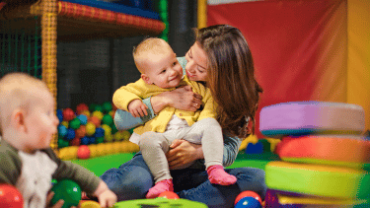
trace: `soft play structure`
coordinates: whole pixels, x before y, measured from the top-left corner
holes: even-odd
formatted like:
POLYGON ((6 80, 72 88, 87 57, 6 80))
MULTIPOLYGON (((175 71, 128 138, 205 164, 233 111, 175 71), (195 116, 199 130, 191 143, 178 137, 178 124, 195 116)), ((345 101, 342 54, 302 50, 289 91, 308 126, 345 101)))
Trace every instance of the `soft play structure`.
MULTIPOLYGON (((264 106, 291 101, 305 101, 309 100, 339 102, 358 104, 364 108, 365 114, 366 129, 370 129, 370 24, 370 2, 366 0, 298 0, 294 1, 288 0, 209 0, 206 6, 206 12, 197 20, 203 21, 200 25, 230 24, 240 29, 246 38, 251 49, 254 61, 257 79, 264 89, 259 107, 259 111, 264 106)), ((259 139, 263 136, 257 130, 259 139)), ((260 129, 257 124, 256 130, 260 129)))

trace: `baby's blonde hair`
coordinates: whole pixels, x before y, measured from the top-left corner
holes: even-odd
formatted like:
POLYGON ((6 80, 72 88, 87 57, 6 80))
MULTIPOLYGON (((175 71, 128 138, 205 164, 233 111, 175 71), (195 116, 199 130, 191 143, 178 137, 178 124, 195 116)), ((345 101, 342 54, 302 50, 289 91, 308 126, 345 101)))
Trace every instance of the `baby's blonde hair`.
POLYGON ((141 73, 145 73, 145 68, 144 70, 143 64, 147 59, 146 55, 150 54, 164 54, 168 52, 169 51, 173 52, 172 48, 170 46, 167 42, 160 38, 152 37, 148 38, 147 38, 141 42, 135 47, 134 46, 133 55, 134 61, 137 68, 141 73))
POLYGON ((42 93, 41 89, 48 90, 46 84, 41 80, 24 73, 14 72, 16 73, 10 73, 6 75, 0 79, 0 132, 2 132, 4 128, 9 124, 11 115, 15 109, 20 108, 27 110, 29 106, 29 104, 32 100, 34 93, 42 93))

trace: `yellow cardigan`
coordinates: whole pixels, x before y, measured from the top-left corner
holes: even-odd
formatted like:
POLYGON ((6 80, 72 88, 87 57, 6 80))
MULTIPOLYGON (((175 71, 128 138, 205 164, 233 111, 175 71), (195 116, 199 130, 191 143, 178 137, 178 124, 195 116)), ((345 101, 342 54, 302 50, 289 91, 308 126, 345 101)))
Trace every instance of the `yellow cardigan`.
MULTIPOLYGON (((186 120, 189 126, 193 125, 195 122, 200 120, 204 118, 216 118, 215 104, 211 95, 210 90, 201 84, 190 80, 185 76, 178 86, 191 85, 193 92, 200 94, 202 97, 202 103, 203 109, 194 112, 181 110, 170 107, 166 107, 155 117, 151 120, 147 122, 143 125, 135 128, 134 132, 140 135, 148 131, 152 131, 161 133, 165 131, 168 123, 174 114, 178 117, 186 120)), ((155 85, 149 85, 145 83, 142 79, 140 79, 134 83, 131 83, 116 90, 113 96, 113 102, 116 107, 123 110, 128 111, 127 107, 130 102, 135 99, 143 99, 160 94, 160 93, 174 90, 175 88, 164 89, 159 87, 155 85)))

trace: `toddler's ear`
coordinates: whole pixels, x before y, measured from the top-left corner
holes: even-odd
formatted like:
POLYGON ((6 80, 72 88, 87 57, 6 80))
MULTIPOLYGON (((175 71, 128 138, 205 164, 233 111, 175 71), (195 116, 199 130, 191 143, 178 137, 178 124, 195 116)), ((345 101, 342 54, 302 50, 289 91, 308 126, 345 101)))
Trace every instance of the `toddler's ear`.
POLYGON ((18 109, 14 110, 11 116, 11 125, 16 129, 19 131, 25 132, 26 130, 24 115, 25 115, 23 110, 21 109, 18 109))
POLYGON ((143 79, 145 83, 149 85, 153 84, 150 79, 146 74, 141 74, 141 78, 143 79))

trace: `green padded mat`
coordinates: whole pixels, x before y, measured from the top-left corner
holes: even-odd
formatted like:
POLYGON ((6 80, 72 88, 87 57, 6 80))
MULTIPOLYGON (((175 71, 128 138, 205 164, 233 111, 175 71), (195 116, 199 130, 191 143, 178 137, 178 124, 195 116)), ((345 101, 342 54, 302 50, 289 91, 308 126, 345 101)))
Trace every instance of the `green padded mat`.
MULTIPOLYGON (((93 172, 98 176, 102 175, 105 171, 111 168, 117 168, 124 163, 128 161, 133 157, 135 153, 119 153, 121 154, 116 154, 87 159, 82 159, 72 160, 72 162, 80 165, 88 169, 93 172)), ((244 152, 240 152, 237 157, 236 161, 232 165, 226 168, 250 167, 258 168, 264 170, 267 163, 271 161, 279 160, 277 155, 270 152, 267 152, 259 154, 245 154, 244 152)))
POLYGON ((126 201, 118 202, 114 205, 114 208, 160 208, 158 207, 165 208, 175 208, 173 207, 180 208, 208 208, 205 204, 184 199, 169 199, 160 197, 160 198, 151 199, 131 200, 126 201))

